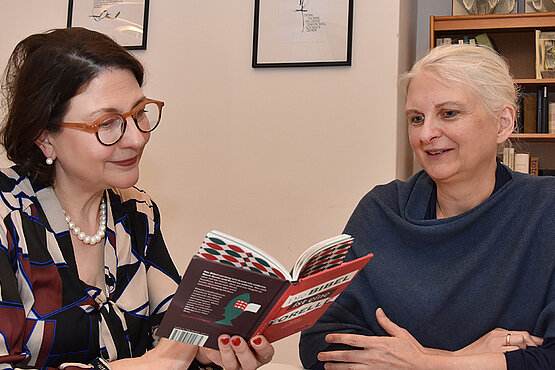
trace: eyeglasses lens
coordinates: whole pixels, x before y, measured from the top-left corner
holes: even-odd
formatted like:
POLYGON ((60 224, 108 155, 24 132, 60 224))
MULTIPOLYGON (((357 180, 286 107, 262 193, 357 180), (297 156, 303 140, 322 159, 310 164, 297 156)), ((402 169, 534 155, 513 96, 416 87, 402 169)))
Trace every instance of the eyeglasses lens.
POLYGON ((147 132, 152 131, 158 125, 160 118, 160 111, 159 106, 155 103, 147 103, 144 108, 138 111, 135 117, 136 122, 140 130, 147 132))
MULTIPOLYGON (((123 135, 125 130, 126 124, 121 116, 115 115, 108 118, 99 124, 99 129, 97 133, 97 136, 100 142, 105 145, 111 145, 117 142, 123 135)), ((161 114, 159 106, 155 103, 146 103, 142 109, 139 109, 135 115, 133 115, 133 119, 139 129, 144 132, 149 132, 155 129, 159 123, 161 114)))
POLYGON ((120 138, 122 136, 125 124, 121 116, 113 116, 108 118, 99 124, 99 128, 97 134, 98 138, 100 142, 106 145, 110 145, 118 141, 120 138))

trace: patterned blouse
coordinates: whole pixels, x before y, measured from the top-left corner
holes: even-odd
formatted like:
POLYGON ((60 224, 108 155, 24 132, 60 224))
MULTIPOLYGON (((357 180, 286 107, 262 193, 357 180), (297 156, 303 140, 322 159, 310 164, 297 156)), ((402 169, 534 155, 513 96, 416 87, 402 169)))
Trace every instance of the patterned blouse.
POLYGON ((20 367, 45 369, 63 367, 65 363, 89 364, 94 358, 101 356, 109 361, 122 358, 139 356, 156 343, 153 334, 172 298, 180 278, 166 248, 160 229, 160 215, 157 207, 147 194, 135 188, 107 190, 107 237, 100 243, 105 243, 105 290, 89 286, 79 279, 69 231, 60 205, 51 187, 36 187, 27 178, 19 175, 16 167, 0 170, 0 328, 0 370, 20 367))

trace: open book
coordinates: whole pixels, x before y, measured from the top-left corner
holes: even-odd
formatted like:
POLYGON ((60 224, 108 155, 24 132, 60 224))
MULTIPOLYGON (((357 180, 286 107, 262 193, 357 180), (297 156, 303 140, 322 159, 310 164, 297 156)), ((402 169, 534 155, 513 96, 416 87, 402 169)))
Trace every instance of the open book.
POLYGON ((260 333, 272 342, 308 328, 313 324, 371 258, 372 254, 347 262, 343 261, 353 241, 352 237, 344 234, 320 242, 307 249, 298 259, 290 272, 267 253, 244 241, 218 231, 211 231, 206 236, 198 252, 191 260, 180 285, 157 331, 157 335, 179 341, 217 349, 217 339, 220 334, 240 335, 247 340, 260 333))

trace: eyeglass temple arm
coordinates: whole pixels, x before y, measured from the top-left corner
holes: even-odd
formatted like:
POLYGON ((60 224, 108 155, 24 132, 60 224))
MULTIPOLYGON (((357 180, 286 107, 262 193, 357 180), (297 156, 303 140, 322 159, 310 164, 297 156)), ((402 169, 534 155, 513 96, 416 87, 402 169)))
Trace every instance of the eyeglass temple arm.
POLYGON ((62 122, 58 123, 59 126, 68 127, 80 130, 82 131, 91 132, 93 133, 97 131, 96 129, 97 125, 95 124, 91 125, 89 124, 79 123, 75 123, 62 122))

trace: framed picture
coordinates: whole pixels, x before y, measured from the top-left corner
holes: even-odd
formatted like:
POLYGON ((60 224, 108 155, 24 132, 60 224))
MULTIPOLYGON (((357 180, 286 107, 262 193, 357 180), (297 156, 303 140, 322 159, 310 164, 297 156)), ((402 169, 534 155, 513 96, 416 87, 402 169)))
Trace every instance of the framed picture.
POLYGON ((107 0, 69 0, 67 26, 70 27, 82 27, 101 32, 110 36, 117 42, 128 49, 140 50, 146 48, 148 17, 149 0, 137 0, 131 1, 115 0, 111 1, 107 0))
POLYGON ((351 66, 352 42, 353 7, 353 0, 255 0, 252 65, 253 68, 270 67, 343 66, 351 66))
POLYGON ((525 0, 525 12, 555 12, 555 2, 552 0, 525 0))
POLYGON ((452 0, 452 15, 465 15, 488 14, 503 14, 516 13, 518 9, 518 0, 452 0))

